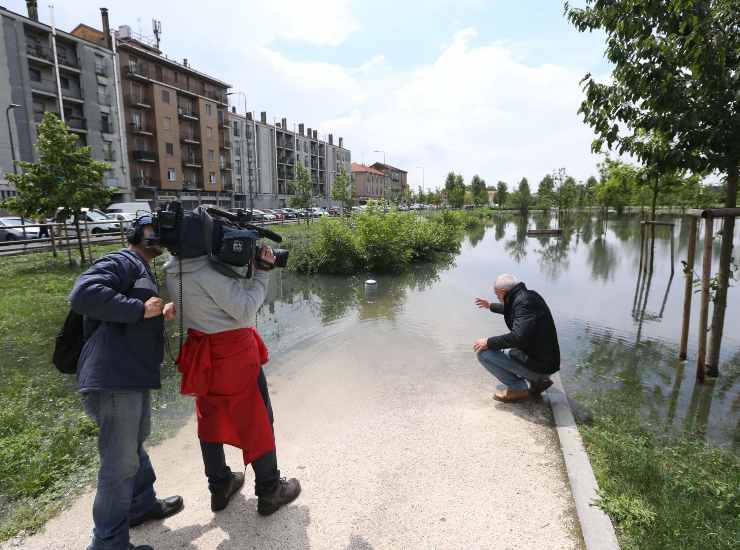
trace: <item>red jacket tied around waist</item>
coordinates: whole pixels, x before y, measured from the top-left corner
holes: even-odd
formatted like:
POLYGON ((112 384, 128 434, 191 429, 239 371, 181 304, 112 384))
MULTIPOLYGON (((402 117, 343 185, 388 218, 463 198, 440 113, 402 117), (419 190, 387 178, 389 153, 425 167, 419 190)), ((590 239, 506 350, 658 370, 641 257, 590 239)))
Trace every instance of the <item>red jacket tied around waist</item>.
POLYGON ((178 369, 182 375, 181 394, 195 396, 199 439, 204 442, 225 443, 242 449, 245 465, 275 449, 274 436, 267 409, 261 396, 257 381, 262 367, 269 359, 268 350, 257 331, 252 327, 210 334, 191 329, 177 359, 178 369))

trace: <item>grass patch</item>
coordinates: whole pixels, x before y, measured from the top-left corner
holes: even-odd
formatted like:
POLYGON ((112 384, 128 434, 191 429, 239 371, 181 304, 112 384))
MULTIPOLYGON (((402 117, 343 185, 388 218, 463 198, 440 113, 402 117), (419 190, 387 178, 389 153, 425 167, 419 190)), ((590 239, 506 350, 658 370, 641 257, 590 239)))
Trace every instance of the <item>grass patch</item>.
MULTIPOLYGON (((0 504, 0 542, 22 532, 32 533, 69 501, 70 496, 87 487, 94 478, 98 463, 96 442, 97 428, 84 413, 74 376, 61 375, 50 362, 54 339, 68 311, 67 297, 73 283, 82 270, 68 265, 64 254, 55 259, 50 253, 36 253, 0 259, 0 333, 4 335, 0 343, 0 504)), ((155 441, 181 424, 193 407, 190 399, 180 398, 177 389, 179 376, 168 359, 163 367, 163 389, 153 394, 155 441)), ((121 247, 115 246, 94 248, 97 257, 121 247)))
POLYGON ((657 433, 641 425, 638 414, 639 406, 628 397, 608 393, 597 396, 589 403, 594 409, 593 424, 579 426, 601 490, 600 507, 609 514, 616 526, 622 550, 654 550, 670 548, 726 550, 740 548, 740 457, 730 451, 713 447, 689 435, 657 433))
POLYGON ((465 211, 447 211, 426 216, 393 211, 386 213, 370 209, 366 212, 347 219, 323 218, 307 226, 274 227, 286 237, 282 245, 291 251, 288 268, 301 273, 350 274, 369 271, 375 273, 391 273, 404 271, 415 263, 437 260, 458 251, 465 232, 484 226, 492 218, 489 210, 465 211))

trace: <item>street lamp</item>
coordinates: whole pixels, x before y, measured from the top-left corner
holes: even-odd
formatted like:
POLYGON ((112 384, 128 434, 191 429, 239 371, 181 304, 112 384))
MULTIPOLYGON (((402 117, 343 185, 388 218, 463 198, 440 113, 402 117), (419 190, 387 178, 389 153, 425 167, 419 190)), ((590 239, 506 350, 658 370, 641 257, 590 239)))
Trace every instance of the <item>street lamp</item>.
POLYGON ((383 164, 386 165, 386 152, 383 150, 374 150, 373 152, 379 153, 383 153, 383 164))
MULTIPOLYGON (((243 174, 245 173, 248 180, 250 204, 250 211, 253 211, 254 207, 254 198, 251 172, 251 161, 249 153, 249 147, 247 143, 245 156, 245 150, 240 148, 242 154, 241 157, 243 161, 246 157, 246 170, 244 170, 244 166, 242 166, 243 174)), ((245 119, 244 136, 245 140, 241 140, 242 147, 247 137, 247 98, 246 93, 242 91, 236 91, 232 92, 228 92, 226 96, 233 95, 241 95, 244 99, 244 109, 245 119)), ((256 145, 256 134, 253 138, 256 145)), ((243 176, 242 181, 243 183, 243 176)))
POLYGON ((13 167, 14 174, 17 174, 17 170, 13 137, 13 133, 12 128, 10 122, 10 113, 9 115, 11 109, 22 109, 23 107, 18 104, 10 103, 6 109, 6 117, 9 135, 11 152, 11 156, 13 167))

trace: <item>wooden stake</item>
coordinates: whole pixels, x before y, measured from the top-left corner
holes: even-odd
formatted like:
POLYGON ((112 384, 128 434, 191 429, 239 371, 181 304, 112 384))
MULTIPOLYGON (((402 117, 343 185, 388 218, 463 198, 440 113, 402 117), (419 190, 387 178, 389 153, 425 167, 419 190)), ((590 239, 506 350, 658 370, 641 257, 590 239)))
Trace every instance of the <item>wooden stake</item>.
POLYGON ((679 358, 685 360, 687 356, 687 349, 690 321, 693 290, 693 276, 695 260, 695 256, 697 232, 697 217, 689 217, 689 236, 685 275, 684 301, 681 338, 679 358))
POLYGON ((706 217, 705 224, 702 279, 701 302, 699 326, 699 339, 697 365, 697 379, 703 383, 705 378, 706 370, 707 325, 709 309, 711 268, 713 237, 713 217, 706 217))

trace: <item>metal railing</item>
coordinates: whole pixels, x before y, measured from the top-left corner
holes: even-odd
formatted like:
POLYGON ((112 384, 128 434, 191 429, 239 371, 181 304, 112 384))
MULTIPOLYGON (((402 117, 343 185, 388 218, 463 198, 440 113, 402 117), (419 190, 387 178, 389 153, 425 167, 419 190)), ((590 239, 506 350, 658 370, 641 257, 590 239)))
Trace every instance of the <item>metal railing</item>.
POLYGON ((83 130, 87 130, 87 122, 85 118, 79 117, 69 117, 65 119, 69 128, 74 129, 83 130))
POLYGON ((44 46, 39 44, 28 43, 26 47, 27 54, 32 56, 50 61, 53 59, 51 50, 48 46, 44 46))
POLYGON ((141 161, 157 161, 157 156, 153 151, 145 150, 133 150, 133 156, 134 160, 141 161))

